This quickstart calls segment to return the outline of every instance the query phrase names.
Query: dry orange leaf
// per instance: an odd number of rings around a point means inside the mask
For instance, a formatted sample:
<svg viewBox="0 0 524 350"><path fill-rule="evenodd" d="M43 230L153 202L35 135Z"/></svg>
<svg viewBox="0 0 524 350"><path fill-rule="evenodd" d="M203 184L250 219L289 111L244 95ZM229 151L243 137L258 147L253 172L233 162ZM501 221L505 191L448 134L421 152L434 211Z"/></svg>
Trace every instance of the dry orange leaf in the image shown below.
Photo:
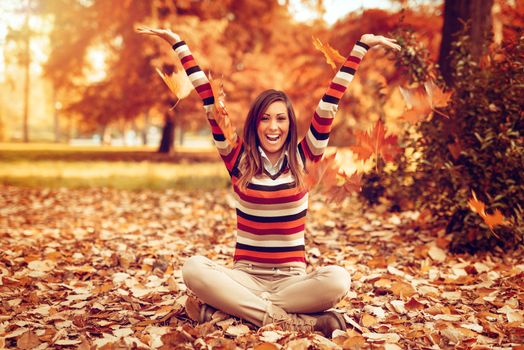
<svg viewBox="0 0 524 350"><path fill-rule="evenodd" d="M404 304L404 307L409 310L420 310L424 309L425 306L414 298L412 297L409 301Z"/></svg>
<svg viewBox="0 0 524 350"><path fill-rule="evenodd" d="M373 154L378 161L379 154L385 162L393 161L397 154L400 153L400 148L397 143L397 136L393 135L385 136L386 131L384 126L380 120L377 121L371 132L366 132L358 131L355 133L357 141L357 145L351 147L351 149L357 156L359 160L368 160Z"/></svg>
<svg viewBox="0 0 524 350"><path fill-rule="evenodd" d="M186 74L182 69L177 72L173 72L170 76L166 74L158 68L156 68L157 73L158 73L171 92L180 100L188 96L192 90L193 86L190 81Z"/></svg>
<svg viewBox="0 0 524 350"><path fill-rule="evenodd" d="M452 93L451 91L445 92L441 89L431 80L425 82L424 85L425 90L429 98L429 101L432 107L432 108L445 107L447 106L451 97Z"/></svg>
<svg viewBox="0 0 524 350"><path fill-rule="evenodd" d="M472 196L473 198L468 201L468 204L472 210L482 216L486 215L485 214L485 204L481 201L478 200L474 191L472 191Z"/></svg>
<svg viewBox="0 0 524 350"><path fill-rule="evenodd" d="M308 189L311 189L315 186L320 183L320 181L325 175L327 170L336 167L335 159L336 155L336 151L335 153L322 157L319 161L313 162L306 159L306 169L305 184Z"/></svg>
<svg viewBox="0 0 524 350"><path fill-rule="evenodd" d="M485 211L485 203L477 199L476 195L474 191L472 191L472 198L468 202L470 209L480 215L491 230L494 226L507 224L503 215L498 208L495 210L494 214L487 214Z"/></svg>
<svg viewBox="0 0 524 350"><path fill-rule="evenodd" d="M320 41L321 40L313 36L313 44L315 48L323 53L326 59L326 61L333 69L337 69L337 65L342 65L347 59L339 53L336 49L332 48L329 44L325 44Z"/></svg>
<svg viewBox="0 0 524 350"><path fill-rule="evenodd" d="M378 323L378 320L373 316L366 313L364 313L362 317L361 322L364 327L368 328Z"/></svg>
<svg viewBox="0 0 524 350"><path fill-rule="evenodd" d="M408 108L408 109L401 118L413 124L426 119L430 113L433 111L449 119L450 117L435 109L436 107L446 107L451 97L452 92L445 92L437 86L432 80L424 83L424 87L421 86L414 88L399 87L402 96Z"/></svg>
<svg viewBox="0 0 524 350"><path fill-rule="evenodd" d="M391 290L392 292L399 297L408 298L416 294L416 292L413 287L409 284L402 282L397 282L399 281L392 283Z"/></svg>
<svg viewBox="0 0 524 350"><path fill-rule="evenodd" d="M193 321L198 321L200 317L201 302L199 302L197 298L192 297L188 297L185 303L185 307L186 313L190 319L195 320Z"/></svg>
<svg viewBox="0 0 524 350"><path fill-rule="evenodd" d="M341 171L339 166L336 161L336 152L325 156L317 162L306 161L306 171L305 184L307 189L309 190L319 183L321 191L327 198L329 202L341 203L346 198L349 193L361 191L361 175L355 172L351 175L347 175L344 171ZM339 184L339 179L343 180L343 184Z"/></svg>
<svg viewBox="0 0 524 350"><path fill-rule="evenodd" d="M461 154L462 148L460 144L456 138L454 142L455 143L448 144L447 146L453 158L453 159L457 160Z"/></svg>
<svg viewBox="0 0 524 350"><path fill-rule="evenodd" d="M254 347L254 350L277 350L279 349L275 344L266 342L264 343L259 344Z"/></svg>
<svg viewBox="0 0 524 350"><path fill-rule="evenodd" d="M496 209L494 213L495 214L487 214L484 216L484 220L486 224L491 228L489 229L493 229L494 226L499 225L503 225L507 223L504 219L504 217L502 213L497 209Z"/></svg>
<svg viewBox="0 0 524 350"><path fill-rule="evenodd" d="M210 79L210 82L215 100L215 104L214 117L217 123L221 129L227 142L233 147L235 147L238 140L236 132L233 126L225 105L225 93L222 80L216 79Z"/></svg>

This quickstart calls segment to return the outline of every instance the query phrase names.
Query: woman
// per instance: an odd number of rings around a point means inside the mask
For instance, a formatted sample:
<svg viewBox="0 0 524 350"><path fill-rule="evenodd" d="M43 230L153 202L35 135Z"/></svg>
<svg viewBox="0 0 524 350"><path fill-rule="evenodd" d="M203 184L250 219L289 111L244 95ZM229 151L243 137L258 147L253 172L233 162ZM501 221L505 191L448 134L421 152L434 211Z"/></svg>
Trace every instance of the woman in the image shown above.
<svg viewBox="0 0 524 350"><path fill-rule="evenodd" d="M338 303L350 289L350 275L344 268L337 266L321 267L310 273L306 273L304 231L308 202L308 192L304 185L305 162L320 160L327 145L333 119L336 113L339 101L352 79L361 60L370 47L384 46L400 50L395 40L369 34L363 35L353 48L349 57L334 78L319 103L306 136L299 142L297 138L297 122L290 100L283 91L265 90L253 102L246 119L242 139L234 134L234 142L229 143L214 117L215 99L209 81L197 64L187 45L177 34L165 29L138 28L137 32L161 37L171 45L177 54L188 76L202 100L212 130L214 141L231 177L237 205L237 237L233 269L229 269L202 256L194 256L187 260L182 269L183 279L190 290L202 301L198 322L208 322L217 309L260 326L277 322L286 329L321 332L330 338L334 330L347 328L342 315L333 311L325 311Z"/></svg>

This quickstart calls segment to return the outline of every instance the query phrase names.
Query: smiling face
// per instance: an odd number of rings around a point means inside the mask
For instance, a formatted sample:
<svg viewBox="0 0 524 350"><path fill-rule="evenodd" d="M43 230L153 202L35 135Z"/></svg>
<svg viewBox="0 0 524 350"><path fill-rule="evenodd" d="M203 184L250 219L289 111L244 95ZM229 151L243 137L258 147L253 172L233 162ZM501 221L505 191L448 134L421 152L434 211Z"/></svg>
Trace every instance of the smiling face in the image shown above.
<svg viewBox="0 0 524 350"><path fill-rule="evenodd" d="M257 128L257 134L260 145L272 163L276 162L280 155L286 142L289 132L290 123L286 104L282 101L275 101L269 105L265 112L259 117Z"/></svg>

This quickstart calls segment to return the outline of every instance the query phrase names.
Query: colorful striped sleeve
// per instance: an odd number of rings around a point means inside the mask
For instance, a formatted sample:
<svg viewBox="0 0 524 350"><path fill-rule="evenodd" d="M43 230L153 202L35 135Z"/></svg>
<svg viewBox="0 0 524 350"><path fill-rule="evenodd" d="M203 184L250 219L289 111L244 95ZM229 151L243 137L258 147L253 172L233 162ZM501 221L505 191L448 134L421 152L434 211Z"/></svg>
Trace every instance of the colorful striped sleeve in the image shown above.
<svg viewBox="0 0 524 350"><path fill-rule="evenodd" d="M236 145L233 147L226 139L223 131L220 127L214 116L215 108L215 97L210 82L205 74L198 65L187 44L183 41L179 41L172 46L173 50L176 52L185 71L196 91L202 100L208 121L211 127L214 142L230 174L241 152L242 145L236 133L233 136Z"/></svg>
<svg viewBox="0 0 524 350"><path fill-rule="evenodd" d="M327 146L332 125L333 120L338 109L338 104L348 86L351 82L362 59L369 49L369 46L359 41L357 41L345 63L344 63L331 82L326 92L320 101L314 113L309 129L304 138L300 143L299 149L306 158L313 161L319 160L322 156Z"/></svg>

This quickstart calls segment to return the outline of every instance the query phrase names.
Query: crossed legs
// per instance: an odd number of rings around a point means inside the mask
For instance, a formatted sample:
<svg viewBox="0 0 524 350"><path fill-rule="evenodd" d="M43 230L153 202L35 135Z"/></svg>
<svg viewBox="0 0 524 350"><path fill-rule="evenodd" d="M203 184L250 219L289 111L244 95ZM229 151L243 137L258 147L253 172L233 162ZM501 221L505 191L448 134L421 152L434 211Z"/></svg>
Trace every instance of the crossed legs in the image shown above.
<svg viewBox="0 0 524 350"><path fill-rule="evenodd" d="M242 270L227 268L202 256L194 256L187 260L182 269L183 279L189 289L202 301L228 314L233 315L248 321L258 326L262 326L267 312L274 305L290 313L312 313L324 311L334 306L346 294L350 287L350 276L346 270L337 266L330 266L322 267L309 274L286 277L272 281L261 279Z"/></svg>

